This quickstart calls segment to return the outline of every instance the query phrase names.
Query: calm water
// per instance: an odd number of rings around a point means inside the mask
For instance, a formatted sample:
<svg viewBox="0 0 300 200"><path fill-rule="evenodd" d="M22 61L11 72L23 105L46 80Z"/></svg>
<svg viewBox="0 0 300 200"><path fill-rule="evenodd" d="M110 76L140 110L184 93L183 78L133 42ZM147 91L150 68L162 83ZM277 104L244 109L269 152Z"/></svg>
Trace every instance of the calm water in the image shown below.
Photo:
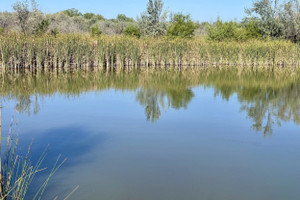
<svg viewBox="0 0 300 200"><path fill-rule="evenodd" d="M69 159L52 179L47 190L46 199L51 199L58 194L61 198L70 192L76 185L81 186L70 199L79 200L85 199L118 200L241 200L298 200L300 195L300 82L297 73L288 72L283 75L213 70L215 71L161 72L152 72L110 73L77 71L73 72L43 72L9 73L1 76L2 120L2 133L7 134L13 112L20 131L21 149L25 151L33 138L32 157L35 161L48 144L50 145L47 159L43 165L51 168L59 154ZM40 181L45 177L42 172L35 183Z"/></svg>

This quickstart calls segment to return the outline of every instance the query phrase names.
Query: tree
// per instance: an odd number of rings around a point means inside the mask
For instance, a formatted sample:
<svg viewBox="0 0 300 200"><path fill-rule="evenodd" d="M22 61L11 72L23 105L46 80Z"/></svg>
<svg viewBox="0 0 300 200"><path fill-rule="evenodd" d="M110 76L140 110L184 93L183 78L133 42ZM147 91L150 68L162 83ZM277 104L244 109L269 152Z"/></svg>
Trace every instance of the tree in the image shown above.
<svg viewBox="0 0 300 200"><path fill-rule="evenodd" d="M173 37L190 38L194 36L194 32L197 27L195 23L191 20L190 15L185 15L178 13L180 14L176 14L172 17L171 24L167 29L167 35Z"/></svg>
<svg viewBox="0 0 300 200"><path fill-rule="evenodd" d="M125 22L134 22L134 19L128 17L124 14L118 14L116 19L118 20L116 21Z"/></svg>
<svg viewBox="0 0 300 200"><path fill-rule="evenodd" d="M292 0L283 5L283 12L281 16L282 21L284 29L283 33L286 39L289 39L293 41L294 42L298 42L300 39L300 9L299 0Z"/></svg>
<svg viewBox="0 0 300 200"><path fill-rule="evenodd" d="M230 41L245 41L251 39L258 39L262 37L260 33L260 30L258 29L256 21L246 21L242 23L240 23L233 21L223 22L222 20L218 19L215 23L208 27L207 31L208 37L210 40L219 41L229 40Z"/></svg>
<svg viewBox="0 0 300 200"><path fill-rule="evenodd" d="M217 41L232 40L238 41L243 40L245 40L245 33L243 29L241 28L237 22L231 22L233 21L228 22L224 22L219 19L213 24L213 25L208 28L208 38L211 40Z"/></svg>
<svg viewBox="0 0 300 200"><path fill-rule="evenodd" d="M96 21L105 20L105 19L102 15L98 14L90 13L85 13L83 16L83 18L90 20L94 19L92 20Z"/></svg>
<svg viewBox="0 0 300 200"><path fill-rule="evenodd" d="M93 18L95 15L94 13L86 13L82 16L86 19L90 19L89 20Z"/></svg>
<svg viewBox="0 0 300 200"><path fill-rule="evenodd" d="M300 41L300 9L299 0L289 0L285 1L281 0L258 0L253 3L253 7L249 9L246 9L246 12L250 18L250 20L256 21L259 30L263 37L268 37L283 38L291 40L295 42ZM246 18L247 21L249 18Z"/></svg>
<svg viewBox="0 0 300 200"><path fill-rule="evenodd" d="M23 0L25 1L20 1L16 2L13 6L13 8L15 11L18 21L18 25L20 26L21 30L24 34L29 32L34 32L36 31L32 29L36 29L39 25L39 24L44 23L41 25L46 25L44 19L44 14L40 11L38 10L38 6L35 0L31 0L29 4L29 1L27 0Z"/></svg>
<svg viewBox="0 0 300 200"><path fill-rule="evenodd" d="M90 28L90 33L92 37L96 37L101 35L102 34L102 30L97 26L94 26Z"/></svg>
<svg viewBox="0 0 300 200"><path fill-rule="evenodd" d="M70 9L68 9L61 12L70 17L75 17L82 16L82 13L78 12L80 11L74 8Z"/></svg>
<svg viewBox="0 0 300 200"><path fill-rule="evenodd" d="M123 34L129 36L134 36L139 38L141 36L141 32L139 28L140 27L135 26L137 25L130 24L132 25L127 26L124 31Z"/></svg>
<svg viewBox="0 0 300 200"><path fill-rule="evenodd" d="M18 22L21 28L23 33L26 33L28 28L28 22L30 13L29 4L28 0L24 0L26 1L20 1L16 2L13 6L13 8L17 14Z"/></svg>
<svg viewBox="0 0 300 200"><path fill-rule="evenodd" d="M141 14L142 15L138 18L138 22L143 35L147 36L156 37L160 36L165 34L166 30L166 21L167 13L163 8L164 3L160 0L149 0L147 7L147 11Z"/></svg>
<svg viewBox="0 0 300 200"><path fill-rule="evenodd" d="M0 27L3 29L8 29L15 25L15 17L14 13L8 12L3 12L1 13L0 14Z"/></svg>
<svg viewBox="0 0 300 200"><path fill-rule="evenodd" d="M37 24L33 32L36 34L40 34L38 35L46 33L49 27L49 20L42 20L41 22Z"/></svg>
<svg viewBox="0 0 300 200"><path fill-rule="evenodd" d="M258 25L256 21L252 20L248 21L243 23L246 33L246 38L251 39L251 38L254 39L258 39L262 37L262 36L258 27Z"/></svg>
<svg viewBox="0 0 300 200"><path fill-rule="evenodd" d="M283 7L279 4L279 0L257 0L257 1L253 3L253 7L245 10L247 15L253 20L257 21L257 24L260 31L263 37L281 37L283 34L283 29L284 27L281 21L281 7Z"/></svg>

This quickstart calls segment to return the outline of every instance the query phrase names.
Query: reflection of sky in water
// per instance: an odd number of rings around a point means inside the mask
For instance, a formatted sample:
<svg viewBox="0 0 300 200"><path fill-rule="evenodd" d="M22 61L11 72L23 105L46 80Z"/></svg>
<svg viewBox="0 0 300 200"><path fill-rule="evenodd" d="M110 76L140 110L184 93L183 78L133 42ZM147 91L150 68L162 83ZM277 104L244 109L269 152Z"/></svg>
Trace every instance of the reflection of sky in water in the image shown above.
<svg viewBox="0 0 300 200"><path fill-rule="evenodd" d="M214 98L215 91L211 89L193 88L194 97L190 101L186 108L176 109L161 109L161 117L154 123L146 122L145 107L140 105L135 92L120 92L113 90L104 91L100 93L90 92L74 98L67 99L62 95L46 98L40 103L40 110L36 115L16 114L15 118L19 120L20 137L23 149L34 139L32 151L33 159L37 158L39 154L48 144L50 145L48 159L44 164L50 167L60 153L69 160L59 171L49 186L47 193L50 197L70 191L77 185L81 186L72 199L96 199L113 200L126 199L134 200L173 199L255 199L297 199L300 195L299 187L300 177L299 147L300 143L299 127L291 122L282 123L281 127L274 125L273 135L266 138L260 133L250 129L253 123L248 117L246 113L240 110L241 106L235 94L227 102L218 96ZM7 133L8 127L13 110L14 102L8 102L3 110L3 134Z"/></svg>

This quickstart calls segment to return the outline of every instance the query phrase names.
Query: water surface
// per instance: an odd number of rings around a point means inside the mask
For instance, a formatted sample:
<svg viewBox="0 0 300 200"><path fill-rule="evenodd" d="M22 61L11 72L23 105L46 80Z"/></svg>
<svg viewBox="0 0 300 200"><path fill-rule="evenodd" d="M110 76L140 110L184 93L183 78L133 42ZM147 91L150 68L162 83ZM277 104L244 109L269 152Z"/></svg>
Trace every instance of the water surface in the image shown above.
<svg viewBox="0 0 300 200"><path fill-rule="evenodd" d="M299 73L291 71L278 73L253 71L217 70L185 71L107 72L91 70L58 71L54 70L15 72L9 72L1 76L2 122L2 131L4 135L8 132L11 117L14 112L20 133L21 148L25 151L33 138L32 154L33 160L37 159L46 146L50 145L47 159L43 165L51 167L59 154L69 159L52 179L46 194L46 199L52 199L57 195L63 197L76 186L81 185L71 199L79 200L86 199L121 200L200 200L262 199L266 200L299 199L300 170L300 84ZM35 184L43 179L46 173L41 173Z"/></svg>

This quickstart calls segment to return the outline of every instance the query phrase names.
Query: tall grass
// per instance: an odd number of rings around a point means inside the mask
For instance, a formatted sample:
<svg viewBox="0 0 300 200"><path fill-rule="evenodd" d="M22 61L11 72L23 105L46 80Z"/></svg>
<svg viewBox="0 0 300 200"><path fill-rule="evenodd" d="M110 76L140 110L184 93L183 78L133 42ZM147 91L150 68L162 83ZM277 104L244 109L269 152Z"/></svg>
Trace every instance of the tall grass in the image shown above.
<svg viewBox="0 0 300 200"><path fill-rule="evenodd" d="M191 40L163 38L156 39L148 38L134 38L122 36L109 36L91 37L87 35L63 34L56 37L48 35L40 36L26 36L12 33L0 36L0 62L3 68L41 68L45 67L68 68L70 67L75 68L98 67L102 69L108 69L115 68L120 69L128 67L189 68L203 66L232 67L237 66L240 68L249 67L247 68L260 67L264 68L285 67L299 67L300 61L300 46L287 41L273 40L275 41L262 41L256 40L244 42L214 42L208 41L203 38L196 38Z"/></svg>

